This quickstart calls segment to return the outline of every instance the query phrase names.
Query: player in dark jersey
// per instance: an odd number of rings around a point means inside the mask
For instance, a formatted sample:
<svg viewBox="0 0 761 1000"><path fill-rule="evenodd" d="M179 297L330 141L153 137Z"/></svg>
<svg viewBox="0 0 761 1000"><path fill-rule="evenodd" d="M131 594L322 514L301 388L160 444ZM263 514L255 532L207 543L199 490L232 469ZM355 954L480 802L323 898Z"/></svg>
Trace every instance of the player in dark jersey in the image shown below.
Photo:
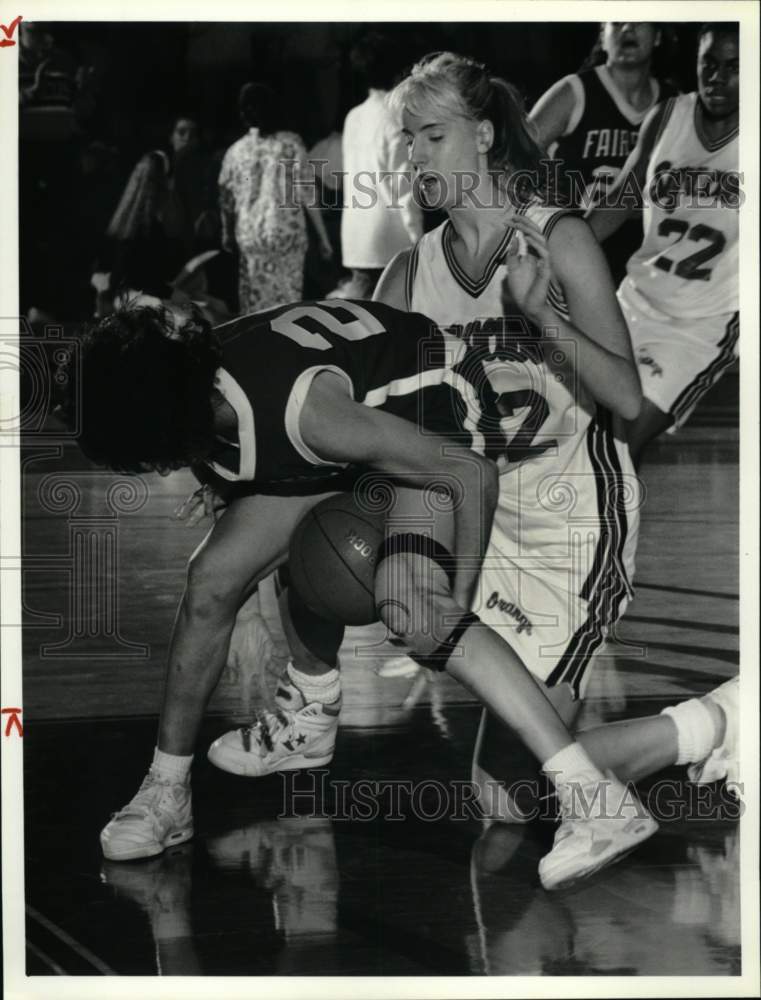
<svg viewBox="0 0 761 1000"><path fill-rule="evenodd" d="M559 185L558 198L577 207L589 208L614 181L636 144L639 129L648 112L657 104L676 93L673 86L658 79L653 72L653 58L665 41L666 27L644 22L607 22L600 25L599 40L582 70L559 80L540 97L529 116L538 131L539 141L556 162ZM604 247L616 284L623 278L627 260L641 242L641 229L636 222L631 222L606 242Z"/></svg>
<svg viewBox="0 0 761 1000"><path fill-rule="evenodd" d="M426 319L373 303L316 303L287 307L242 319L216 336L202 317L181 318L165 310L137 307L113 314L83 338L79 383L70 399L79 401L82 449L96 462L120 470L169 470L205 460L230 481L279 486L314 475L316 494L294 497L250 493L234 499L192 559L170 649L157 746L152 766L138 793L100 834L105 855L115 861L154 855L193 836L189 774L194 746L206 704L221 674L237 610L248 590L283 560L294 525L331 487L319 477L351 464L373 469L395 484L394 522L408 523L423 510L422 492L450 476L463 497L437 516L431 537L390 531L378 561L375 597L381 620L432 666L460 680L520 737L541 762L566 807L553 850L539 864L542 884L551 890L607 865L654 832L657 826L619 781L603 776L565 727L541 688L503 639L468 610L496 504L498 484L497 465L472 449L467 423L475 415L473 386L456 371L467 347L434 330ZM533 263L526 294L546 295L550 269ZM436 433L425 433L428 402ZM407 406L405 416L421 414L421 425L398 414Z"/></svg>

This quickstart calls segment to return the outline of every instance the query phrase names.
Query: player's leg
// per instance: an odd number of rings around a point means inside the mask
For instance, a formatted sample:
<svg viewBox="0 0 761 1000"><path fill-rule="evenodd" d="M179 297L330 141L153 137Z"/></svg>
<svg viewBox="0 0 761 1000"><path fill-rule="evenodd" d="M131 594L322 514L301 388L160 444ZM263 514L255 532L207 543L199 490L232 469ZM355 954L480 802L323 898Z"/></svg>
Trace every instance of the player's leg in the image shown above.
<svg viewBox="0 0 761 1000"><path fill-rule="evenodd" d="M222 770L239 775L257 777L280 771L327 765L333 758L341 704L341 690L337 654L343 638L344 627L323 620L307 607L293 587L289 586L281 591L279 602L283 627L292 656L274 691L275 712L262 710L251 725L229 731L214 741L208 752L208 759Z"/></svg>
<svg viewBox="0 0 761 1000"><path fill-rule="evenodd" d="M693 698L667 708L659 715L611 723L578 733L576 737L599 768L613 770L622 780L636 781L673 765L695 765L689 769L692 780L710 782L726 777L729 782L736 783L738 778L738 716L739 682L736 676L702 698Z"/></svg>
<svg viewBox="0 0 761 1000"><path fill-rule="evenodd" d="M669 429L674 423L673 415L660 409L655 403L645 397L642 402L640 413L636 420L627 423L627 439L633 464L636 470L640 466L644 450L647 444Z"/></svg>
<svg viewBox="0 0 761 1000"><path fill-rule="evenodd" d="M187 840L192 834L189 775L194 747L207 701L223 670L236 613L245 593L284 559L293 529L308 508L318 502L323 496L298 498L252 496L236 499L224 513L190 561L186 588L178 611L169 652L157 745L152 766L138 794L105 828L100 838L106 856L114 861L157 855L167 846Z"/></svg>
<svg viewBox="0 0 761 1000"><path fill-rule="evenodd" d="M547 698L545 688L532 677L515 651L492 629L481 624L476 616L453 601L446 553L452 549L453 523L452 515L437 515L430 538L417 533L393 535L386 541L376 576L376 602L382 619L394 634L402 635L426 665L445 670L471 690L503 724L513 729L538 760L558 791L564 825L553 849L540 866L540 875L546 888L556 888L609 864L655 831L656 825L616 779L606 779L580 745L576 743ZM405 510L405 495L416 491L401 491L393 519L396 526L407 512L411 523L420 524L419 498Z"/></svg>

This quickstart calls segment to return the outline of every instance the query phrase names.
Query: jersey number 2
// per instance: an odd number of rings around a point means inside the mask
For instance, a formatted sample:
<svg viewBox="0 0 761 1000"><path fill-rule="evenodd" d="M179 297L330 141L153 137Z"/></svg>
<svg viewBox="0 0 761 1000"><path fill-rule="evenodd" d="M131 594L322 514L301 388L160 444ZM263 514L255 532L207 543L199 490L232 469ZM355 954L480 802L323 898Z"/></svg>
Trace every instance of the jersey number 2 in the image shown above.
<svg viewBox="0 0 761 1000"><path fill-rule="evenodd" d="M655 261L655 266L668 273L673 272L678 277L690 280L710 280L712 268L700 266L720 254L726 244L726 238L721 232L703 224L698 224L690 228L689 222L680 219L666 218L658 226L658 236L670 236L676 234L677 238L671 246L678 244L686 235L688 240L693 242L708 241L709 245L676 262L666 255L659 256Z"/></svg>
<svg viewBox="0 0 761 1000"><path fill-rule="evenodd" d="M270 320L270 329L305 347L320 350L329 350L332 344L318 332L319 329L352 341L360 340L386 331L384 326L372 313L355 303L340 301L297 305Z"/></svg>

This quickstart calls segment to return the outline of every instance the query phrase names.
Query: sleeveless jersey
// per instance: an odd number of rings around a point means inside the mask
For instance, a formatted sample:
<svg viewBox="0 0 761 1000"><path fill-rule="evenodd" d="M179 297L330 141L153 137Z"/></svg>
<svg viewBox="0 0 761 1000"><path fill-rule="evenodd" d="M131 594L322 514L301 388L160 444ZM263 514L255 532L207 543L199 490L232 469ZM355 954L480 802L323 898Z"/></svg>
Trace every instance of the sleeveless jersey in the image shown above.
<svg viewBox="0 0 761 1000"><path fill-rule="evenodd" d="M630 595L631 558L623 556L627 534L636 534L628 524L627 504L616 500L627 488L623 477L633 474L627 447L615 439L612 415L596 403L567 364L574 347L549 331L541 338L518 312L503 323L504 334L478 338L486 319L504 316L501 287L507 271L503 259L514 232L509 229L478 281L465 274L452 253L450 221L420 239L408 258L406 281L408 308L421 312L469 340L480 339L480 360L495 396L506 447L507 474L503 474L493 536L502 552L530 554L550 561L568 558L569 511L598 534L597 578L582 583L591 595L607 594L603 616L614 621L622 601ZM531 202L522 211L548 235L565 211ZM561 287L552 285L547 299L560 316L569 316Z"/></svg>
<svg viewBox="0 0 761 1000"><path fill-rule="evenodd" d="M424 316L401 312L379 303L332 300L289 305L238 319L217 328L224 358L215 384L237 415L237 441L220 442L209 465L223 479L266 487L284 484L324 483L332 475L339 476L344 466L331 466L313 453L301 436L298 422L308 389L317 373L331 371L344 380L354 400L417 423L426 432L444 435L489 455L505 448L499 425L490 428L482 410L492 396L476 383L480 373L464 362L466 343L438 329Z"/></svg>
<svg viewBox="0 0 761 1000"><path fill-rule="evenodd" d="M674 93L674 89L651 78L654 98L649 107L641 111L632 107L618 91L606 67L598 66L566 78L576 96L576 110L569 123L568 134L560 137L550 150L558 202L586 208L597 203L618 175L636 144L640 127L645 117L654 105ZM629 219L602 245L616 285L624 278L627 262L642 241L641 219Z"/></svg>
<svg viewBox="0 0 761 1000"><path fill-rule="evenodd" d="M656 309L673 318L704 318L737 311L738 307L738 255L739 221L738 128L721 140L711 142L701 129L701 114L697 93L675 97L668 102L647 168L644 211L644 240L629 262L626 280Z"/></svg>
<svg viewBox="0 0 761 1000"><path fill-rule="evenodd" d="M550 151L566 181L568 195L575 206L582 203L585 190L593 196L594 189L609 186L620 172L628 156L635 148L641 123L654 105L672 94L673 90L652 79L654 99L646 109L639 111L631 106L619 93L607 69L602 65L566 78L576 94L577 106L581 106L581 113L577 121L571 120L568 134L560 137Z"/></svg>

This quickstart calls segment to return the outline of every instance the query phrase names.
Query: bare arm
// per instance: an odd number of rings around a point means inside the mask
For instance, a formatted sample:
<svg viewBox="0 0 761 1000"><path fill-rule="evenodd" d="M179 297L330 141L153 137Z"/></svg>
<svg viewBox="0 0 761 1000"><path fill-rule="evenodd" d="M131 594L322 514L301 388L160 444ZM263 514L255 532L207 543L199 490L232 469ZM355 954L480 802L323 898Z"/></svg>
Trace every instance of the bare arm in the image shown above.
<svg viewBox="0 0 761 1000"><path fill-rule="evenodd" d="M529 114L529 120L535 125L539 145L545 150L566 133L577 101L571 84L567 78L563 78L551 86L538 100Z"/></svg>
<svg viewBox="0 0 761 1000"><path fill-rule="evenodd" d="M505 306L508 310L510 295L528 318L542 329L555 328L569 347L567 351L553 352L566 354L571 377L579 379L595 399L629 421L637 417L641 404L641 389L626 325L618 305L608 267L599 245L583 220L567 216L559 220L547 241L535 223L520 217L513 219L512 224L523 233L531 252L520 258L514 253L509 259ZM563 289L571 318L570 322L560 317L546 301L550 277L550 261L555 275Z"/></svg>
<svg viewBox="0 0 761 1000"><path fill-rule="evenodd" d="M561 338L569 334L575 343L577 375L594 398L627 420L635 419L641 407L641 388L628 330L616 298L614 287L605 256L584 220L568 217L561 220L550 235L549 244L555 272L563 288L572 323L561 323ZM553 322L548 314L545 323Z"/></svg>
<svg viewBox="0 0 761 1000"><path fill-rule="evenodd" d="M441 481L441 473L448 473L458 479L466 501L458 504L454 513L456 570L454 596L463 606L468 607L488 541L499 489L497 468L494 463L445 438L421 433L415 424L352 400L343 381L331 373L323 373L314 379L302 409L300 429L305 442L315 453L328 462L364 464L399 479L402 485L423 488ZM474 556L478 557L479 565L474 566Z"/></svg>
<svg viewBox="0 0 761 1000"><path fill-rule="evenodd" d="M231 167L228 155L226 155L222 164L218 181L218 199L221 224L221 245L226 252L233 252L236 246L235 235L235 199L231 183Z"/></svg>
<svg viewBox="0 0 761 1000"><path fill-rule="evenodd" d="M666 104L658 104L647 116L640 130L636 147L629 156L615 182L605 194L605 207L594 207L587 212L586 218L598 240L602 242L618 230L623 223L641 210L647 168L663 118Z"/></svg>
<svg viewBox="0 0 761 1000"><path fill-rule="evenodd" d="M411 251L403 249L388 264L380 278L373 294L373 300L382 302L403 311L408 311L407 307L405 287L407 262Z"/></svg>
<svg viewBox="0 0 761 1000"><path fill-rule="evenodd" d="M307 158L305 148L299 147L298 157L300 177L306 182L296 188L297 194L305 210L307 218L314 228L318 239L321 256L326 259L332 256L333 250L324 221L321 209L315 197L317 190L314 166Z"/></svg>

